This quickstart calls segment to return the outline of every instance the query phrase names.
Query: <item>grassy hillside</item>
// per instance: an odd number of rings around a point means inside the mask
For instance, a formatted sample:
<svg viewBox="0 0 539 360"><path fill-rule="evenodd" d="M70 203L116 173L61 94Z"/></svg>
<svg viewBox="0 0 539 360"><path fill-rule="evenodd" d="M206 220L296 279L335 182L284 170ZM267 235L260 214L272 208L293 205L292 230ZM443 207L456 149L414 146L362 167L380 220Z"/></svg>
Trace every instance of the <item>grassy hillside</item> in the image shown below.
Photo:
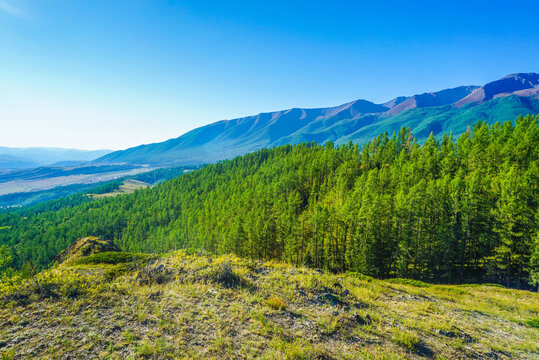
<svg viewBox="0 0 539 360"><path fill-rule="evenodd" d="M92 193L86 194L94 199L109 197L114 197L120 195L129 194L139 189L143 189L151 185L150 184L140 181L132 179L126 179L121 181L117 188L109 192L102 193L96 194Z"/></svg>
<svg viewBox="0 0 539 360"><path fill-rule="evenodd" d="M228 256L191 255L179 251L161 256L119 253L100 253L59 265L17 285L3 284L0 288L0 359L80 358L125 359L417 359L425 358L446 359L535 359L539 350L539 294L487 285L446 286L399 279L380 281L355 273L334 274L302 267L292 267L283 263L257 261Z"/></svg>

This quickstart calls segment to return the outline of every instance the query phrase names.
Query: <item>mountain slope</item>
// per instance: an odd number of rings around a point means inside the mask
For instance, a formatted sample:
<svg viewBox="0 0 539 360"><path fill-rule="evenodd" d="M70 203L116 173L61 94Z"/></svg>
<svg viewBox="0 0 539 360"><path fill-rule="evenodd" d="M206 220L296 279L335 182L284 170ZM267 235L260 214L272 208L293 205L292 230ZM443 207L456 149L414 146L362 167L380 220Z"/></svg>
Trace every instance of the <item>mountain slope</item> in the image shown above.
<svg viewBox="0 0 539 360"><path fill-rule="evenodd" d="M506 76L501 79L491 82L474 91L469 95L460 100L455 103L456 107L460 107L470 103L475 104L483 103L496 97L515 95L530 96L539 94L539 74L533 73L522 73L518 74L511 74Z"/></svg>
<svg viewBox="0 0 539 360"><path fill-rule="evenodd" d="M420 140L426 139L432 130L435 136L449 130L458 135L478 120L484 120L488 123L515 119L518 115L539 113L539 74L513 74L480 87L474 86L465 86L407 97L399 97L380 105L364 100L358 100L331 108L303 109L297 108L216 122L193 130L177 138L154 144L144 145L114 152L97 159L96 163L125 163L167 166L209 163L254 151L262 148L308 141L345 143L349 141L364 143L382 131L395 132L403 126L409 126Z"/></svg>
<svg viewBox="0 0 539 360"><path fill-rule="evenodd" d="M408 109L417 108L440 106L452 104L468 95L478 88L477 86L462 86L452 89L442 90L442 91L431 93L426 93L410 97L391 108L386 114L397 114Z"/></svg>

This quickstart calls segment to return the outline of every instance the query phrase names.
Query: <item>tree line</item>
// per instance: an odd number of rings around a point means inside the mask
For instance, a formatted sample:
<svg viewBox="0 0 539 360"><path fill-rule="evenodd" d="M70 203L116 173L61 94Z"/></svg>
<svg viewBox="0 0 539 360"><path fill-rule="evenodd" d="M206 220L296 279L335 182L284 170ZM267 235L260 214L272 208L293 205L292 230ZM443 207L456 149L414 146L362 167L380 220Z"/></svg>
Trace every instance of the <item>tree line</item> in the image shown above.
<svg viewBox="0 0 539 360"><path fill-rule="evenodd" d="M450 133L437 140L432 135L422 144L417 142L410 131L404 128L391 136L386 132L362 146L307 143L266 149L210 165L129 195L61 206L50 203L51 211L26 209L23 213L0 214L0 243L9 246L16 268L31 261L39 268L47 267L57 253L79 237L94 235L112 239L125 251L160 252L181 248L202 249L215 254L230 253L260 259L277 259L336 272L353 271L380 278L405 277L435 282L454 283L487 281L522 287L539 283L539 221L537 187L539 183L539 116L525 116L511 122L488 124L480 121L455 140Z"/></svg>

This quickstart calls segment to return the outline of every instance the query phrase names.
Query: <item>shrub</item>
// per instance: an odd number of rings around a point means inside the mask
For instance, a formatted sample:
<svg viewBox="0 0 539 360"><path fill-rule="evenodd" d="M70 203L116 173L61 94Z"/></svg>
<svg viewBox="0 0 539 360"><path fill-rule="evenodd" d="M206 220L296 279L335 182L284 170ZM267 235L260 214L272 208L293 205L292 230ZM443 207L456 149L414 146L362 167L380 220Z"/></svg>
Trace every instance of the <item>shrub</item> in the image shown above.
<svg viewBox="0 0 539 360"><path fill-rule="evenodd" d="M86 294L89 289L95 287L102 279L92 276L85 276L79 273L72 271L59 271L54 269L37 274L33 278L26 280L26 279L11 283L4 282L0 283L0 300L3 302L15 302L21 304L26 304L34 300L65 298L74 298Z"/></svg>
<svg viewBox="0 0 539 360"><path fill-rule="evenodd" d="M388 282L397 284L410 285L420 287L430 287L431 285L427 283L418 280L403 278L395 278L393 279L387 279Z"/></svg>
<svg viewBox="0 0 539 360"><path fill-rule="evenodd" d="M350 276L352 276L360 280L371 282L374 279L371 277L358 272L347 272L346 274Z"/></svg>
<svg viewBox="0 0 539 360"><path fill-rule="evenodd" d="M286 304L284 300L278 297L270 297L264 302L271 308L277 310L285 310L287 305Z"/></svg>
<svg viewBox="0 0 539 360"><path fill-rule="evenodd" d="M135 253L119 252L115 252L111 251L107 252L98 253L81 258L76 260L71 263L71 265L81 265L104 264L111 264L130 263L134 262L145 263L156 256L149 254Z"/></svg>
<svg viewBox="0 0 539 360"><path fill-rule="evenodd" d="M234 272L231 265L229 261L224 261L219 267L211 276L212 279L226 288L234 288L244 284L244 282L239 275Z"/></svg>
<svg viewBox="0 0 539 360"><path fill-rule="evenodd" d="M493 287L504 288L506 287L500 284L492 283L484 283L480 285L484 286L488 286Z"/></svg>
<svg viewBox="0 0 539 360"><path fill-rule="evenodd" d="M173 274L172 270L167 268L162 264L154 266L147 266L139 271L135 280L138 283L143 285L158 284L163 284L168 282L172 280Z"/></svg>

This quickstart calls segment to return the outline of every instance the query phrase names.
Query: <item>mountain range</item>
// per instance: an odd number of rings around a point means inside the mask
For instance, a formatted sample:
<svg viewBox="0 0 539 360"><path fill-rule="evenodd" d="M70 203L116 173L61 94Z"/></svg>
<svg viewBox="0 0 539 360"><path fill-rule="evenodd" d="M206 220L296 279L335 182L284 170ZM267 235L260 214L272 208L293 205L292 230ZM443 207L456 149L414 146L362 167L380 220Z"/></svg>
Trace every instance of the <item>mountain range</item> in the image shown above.
<svg viewBox="0 0 539 360"><path fill-rule="evenodd" d="M86 150L59 148L36 147L26 148L18 148L4 147L0 146L0 169L25 169L48 165L63 166L75 166L85 162L93 160L106 154L111 152L111 150Z"/></svg>
<svg viewBox="0 0 539 360"><path fill-rule="evenodd" d="M334 107L307 109L297 108L220 121L192 130L178 137L159 143L144 145L110 153L93 162L99 164L127 163L160 166L175 166L207 163L229 158L262 148L311 141L322 143L330 141L339 144L353 142L361 144L386 131L391 135L402 127L409 127L419 141L424 140L432 133L436 136L445 132L462 133L479 119L490 123L514 119L519 115L539 113L539 73L514 73L481 86L464 86L410 96L400 96L379 105L362 99Z"/></svg>

